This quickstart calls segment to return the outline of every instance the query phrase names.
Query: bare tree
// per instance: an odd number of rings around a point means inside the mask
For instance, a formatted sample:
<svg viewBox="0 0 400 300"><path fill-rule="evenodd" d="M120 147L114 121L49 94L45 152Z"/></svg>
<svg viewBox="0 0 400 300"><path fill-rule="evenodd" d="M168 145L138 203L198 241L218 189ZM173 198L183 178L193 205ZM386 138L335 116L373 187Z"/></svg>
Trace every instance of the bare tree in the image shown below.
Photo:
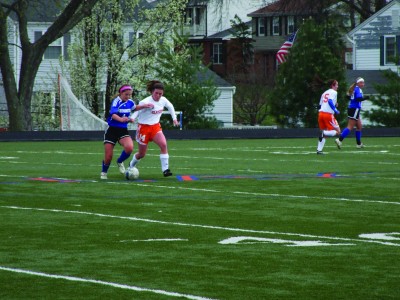
<svg viewBox="0 0 400 300"><path fill-rule="evenodd" d="M32 129L31 102L33 91L34 81L45 51L50 44L62 36L70 30L86 16L89 16L93 7L99 0L72 0L65 6L65 1L58 1L56 7L64 7L55 14L54 21L44 34L36 41L32 43L29 38L28 31L28 13L33 9L30 5L35 4L37 9L40 5L43 11L48 11L49 1L38 1L16 0L14 1L4 1L0 2L0 65L9 114L9 131L28 131ZM8 39L8 21L11 16L17 18L19 32L20 46L22 51L21 68L19 74L19 78L16 79L9 49L10 43Z"/></svg>

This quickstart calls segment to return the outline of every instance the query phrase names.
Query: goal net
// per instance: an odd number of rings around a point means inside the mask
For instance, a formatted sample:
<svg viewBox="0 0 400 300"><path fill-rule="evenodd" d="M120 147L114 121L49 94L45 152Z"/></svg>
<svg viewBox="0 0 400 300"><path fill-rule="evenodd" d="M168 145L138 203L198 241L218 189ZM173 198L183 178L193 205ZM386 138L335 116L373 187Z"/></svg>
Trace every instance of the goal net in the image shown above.
<svg viewBox="0 0 400 300"><path fill-rule="evenodd" d="M103 131L107 128L108 124L106 122L95 115L79 101L75 95L74 95L68 82L63 76L59 75L59 83L60 105L61 116L60 125L61 131Z"/></svg>

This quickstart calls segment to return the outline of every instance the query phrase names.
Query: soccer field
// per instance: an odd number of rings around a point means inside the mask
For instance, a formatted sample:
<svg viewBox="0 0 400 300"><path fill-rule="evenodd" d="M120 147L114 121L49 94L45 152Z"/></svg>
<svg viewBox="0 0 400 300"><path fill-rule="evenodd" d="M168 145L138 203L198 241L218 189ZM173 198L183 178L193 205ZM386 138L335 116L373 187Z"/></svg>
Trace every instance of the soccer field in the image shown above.
<svg viewBox="0 0 400 300"><path fill-rule="evenodd" d="M165 179L161 172L158 147L151 143L147 156L137 165L141 175L137 181L128 181L117 171L116 160L122 148L117 145L106 182L99 179L103 154L103 142L0 142L0 221L0 299L276 299L400 299L400 138L364 138L365 148L357 150L354 138L345 139L341 150L337 150L333 139L327 139L324 151L327 155L316 155L317 138L311 139L191 140L169 140L170 168L174 175Z"/></svg>

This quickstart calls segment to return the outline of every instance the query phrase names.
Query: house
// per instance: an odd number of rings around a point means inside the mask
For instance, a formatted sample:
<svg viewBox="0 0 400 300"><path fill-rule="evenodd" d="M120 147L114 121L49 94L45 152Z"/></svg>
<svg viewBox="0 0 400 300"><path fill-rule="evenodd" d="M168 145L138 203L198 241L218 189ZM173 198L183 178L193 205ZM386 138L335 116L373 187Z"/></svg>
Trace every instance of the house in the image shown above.
<svg viewBox="0 0 400 300"><path fill-rule="evenodd" d="M279 0L275 2L248 14L248 16L252 18L252 22L254 46L254 63L257 67L256 71L259 76L264 78L265 83L272 82L276 72L278 64L276 58L276 54L288 36L289 35L297 31L304 19L309 17L316 12L302 10L300 1L291 1L288 5L282 6Z"/></svg>
<svg viewBox="0 0 400 300"><path fill-rule="evenodd" d="M202 46L204 55L203 60L204 64L209 66L212 71L225 78L235 70L235 61L239 59L237 50L235 52L236 43L232 34L231 21L237 16L243 22L250 25L251 18L247 15L253 10L258 9L267 3L273 2L275 0L239 0L231 1L209 0L189 0L185 14L185 21L182 33L189 35L189 44Z"/></svg>
<svg viewBox="0 0 400 300"><path fill-rule="evenodd" d="M49 46L44 55L35 79L34 87L33 89L34 93L43 92L48 94L55 101L55 96L58 89L57 85L58 81L58 74L62 72L59 60L61 56L68 62L68 47L74 39L73 30L56 41ZM28 19L28 35L31 42L39 39L52 23L56 15L56 10L53 11L52 6L47 3L36 5L46 5L46 9L33 9L29 10ZM222 88L221 95L216 101L213 113L221 122L225 127L232 123L233 108L232 101L234 87L225 83L218 89ZM16 78L19 78L20 72L22 52L20 46L17 17L13 16L8 19L9 25L9 29L10 44L9 48L14 68ZM8 114L2 79L0 74L0 127L3 127L2 122L8 123ZM132 32L127 24L124 34L124 40L129 42L141 32ZM152 8L158 1L142 0L141 5L147 8ZM221 84L221 81L216 76L217 84ZM227 115L222 118L222 109ZM104 107L103 109L109 109Z"/></svg>
<svg viewBox="0 0 400 300"><path fill-rule="evenodd" d="M399 72L400 62L399 58L400 50L400 0L393 0L387 5L350 31L347 35L352 44L352 62L354 70L378 70L391 69L392 71Z"/></svg>

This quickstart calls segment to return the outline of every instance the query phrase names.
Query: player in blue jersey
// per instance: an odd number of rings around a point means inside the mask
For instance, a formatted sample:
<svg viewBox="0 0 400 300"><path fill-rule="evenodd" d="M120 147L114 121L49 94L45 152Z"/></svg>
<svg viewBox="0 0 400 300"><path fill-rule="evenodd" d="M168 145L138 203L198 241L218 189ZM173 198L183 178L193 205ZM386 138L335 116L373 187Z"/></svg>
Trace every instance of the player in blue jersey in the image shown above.
<svg viewBox="0 0 400 300"><path fill-rule="evenodd" d="M101 179L107 179L107 173L111 163L113 155L113 149L117 142L121 145L124 149L117 160L118 169L121 174L124 174L125 168L123 163L131 154L134 148L132 139L128 131L128 124L134 120L130 118L131 111L138 110L145 108L152 108L152 104L136 105L131 98L133 94L133 88L129 85L124 85L119 88L118 94L112 102L108 119L108 127L105 132L104 137L104 145L105 153L100 176Z"/></svg>
<svg viewBox="0 0 400 300"><path fill-rule="evenodd" d="M348 107L348 124L346 128L342 132L339 137L335 141L339 149L341 150L342 142L348 135L355 126L357 131L355 132L356 138L357 148L363 148L364 146L361 140L362 123L361 120L360 113L362 106L362 101L369 99L369 96L363 96L362 88L364 87L365 83L363 78L359 77L350 87L347 94L350 100Z"/></svg>

